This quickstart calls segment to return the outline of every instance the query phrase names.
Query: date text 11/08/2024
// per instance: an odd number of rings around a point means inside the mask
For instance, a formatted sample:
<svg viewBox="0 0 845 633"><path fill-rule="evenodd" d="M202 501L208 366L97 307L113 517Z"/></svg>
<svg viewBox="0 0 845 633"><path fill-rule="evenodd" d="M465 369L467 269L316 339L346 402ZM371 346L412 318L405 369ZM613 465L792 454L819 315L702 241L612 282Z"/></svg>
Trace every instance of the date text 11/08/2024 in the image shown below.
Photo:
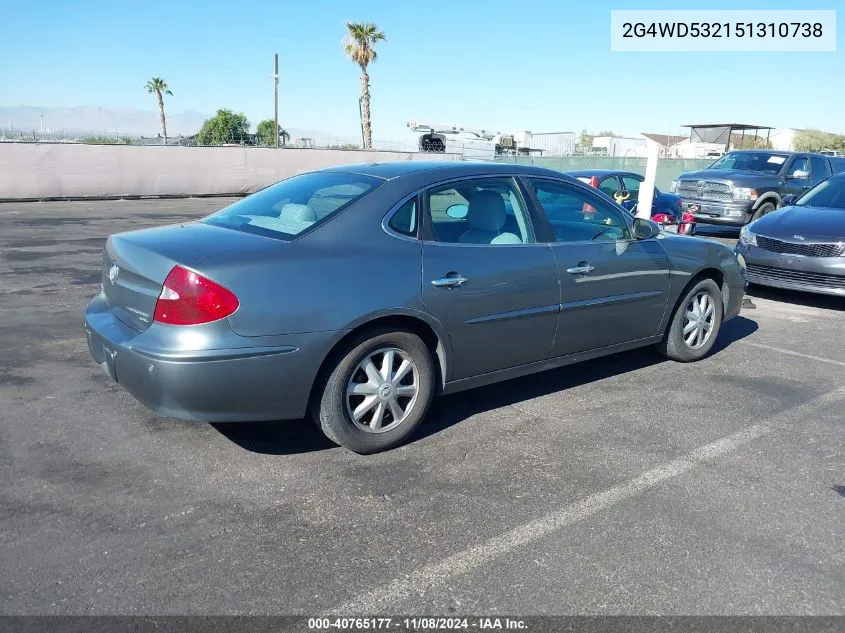
<svg viewBox="0 0 845 633"><path fill-rule="evenodd" d="M403 618L375 617L364 618L323 617L321 618L308 618L308 630L325 630L354 631L379 630L404 630L408 631L423 630L528 630L525 620L502 617L478 617L474 618L458 617L407 617Z"/></svg>

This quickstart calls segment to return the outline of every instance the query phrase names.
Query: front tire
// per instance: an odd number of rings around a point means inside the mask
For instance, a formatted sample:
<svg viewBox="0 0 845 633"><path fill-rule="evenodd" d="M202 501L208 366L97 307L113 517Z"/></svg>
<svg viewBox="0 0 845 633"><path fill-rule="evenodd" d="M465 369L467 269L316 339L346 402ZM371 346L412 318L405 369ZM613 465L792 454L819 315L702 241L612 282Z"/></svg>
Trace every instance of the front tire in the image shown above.
<svg viewBox="0 0 845 633"><path fill-rule="evenodd" d="M359 454L369 454L389 449L402 443L417 427L426 415L434 395L435 373L431 354L423 341L412 332L390 328L381 328L363 333L347 342L338 352L323 381L319 386L312 404L312 416L325 435L334 442Z"/></svg>
<svg viewBox="0 0 845 633"><path fill-rule="evenodd" d="M772 202L766 202L761 204L755 212L752 217L752 221L756 220L773 211L777 208Z"/></svg>
<svg viewBox="0 0 845 633"><path fill-rule="evenodd" d="M678 303L663 340L657 347L661 354L670 359L681 362L690 362L699 360L708 354L716 340L723 319L723 308L722 295L719 287L712 279L706 278L693 285Z"/></svg>

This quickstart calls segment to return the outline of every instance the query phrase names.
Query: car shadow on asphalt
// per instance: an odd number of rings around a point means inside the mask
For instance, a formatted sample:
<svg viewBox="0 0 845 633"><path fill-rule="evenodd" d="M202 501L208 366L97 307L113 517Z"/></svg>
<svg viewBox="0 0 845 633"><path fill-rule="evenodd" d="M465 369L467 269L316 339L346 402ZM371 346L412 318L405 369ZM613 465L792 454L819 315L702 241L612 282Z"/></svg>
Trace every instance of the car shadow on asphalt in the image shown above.
<svg viewBox="0 0 845 633"><path fill-rule="evenodd" d="M796 291L756 285L750 285L747 296L800 306L832 310L841 311L845 311L845 297L839 297Z"/></svg>
<svg viewBox="0 0 845 633"><path fill-rule="evenodd" d="M417 441L441 431L471 416L489 410L516 404L520 402L581 386L615 376L670 361L661 356L650 346L567 366L559 369L547 371L444 397L435 401L431 411L412 441ZM749 336L759 328L756 322L743 316L738 316L724 324L710 355L717 355L735 342Z"/></svg>
<svg viewBox="0 0 845 633"><path fill-rule="evenodd" d="M410 443L426 438L459 423L472 415L587 384L668 361L649 347L608 356L475 389L436 399L426 419L411 439ZM216 423L211 425L220 433L243 449L260 454L279 455L313 452L336 448L309 419L290 421L243 423ZM738 316L724 324L710 355L716 355L737 341L751 335L758 327L756 322L743 316Z"/></svg>

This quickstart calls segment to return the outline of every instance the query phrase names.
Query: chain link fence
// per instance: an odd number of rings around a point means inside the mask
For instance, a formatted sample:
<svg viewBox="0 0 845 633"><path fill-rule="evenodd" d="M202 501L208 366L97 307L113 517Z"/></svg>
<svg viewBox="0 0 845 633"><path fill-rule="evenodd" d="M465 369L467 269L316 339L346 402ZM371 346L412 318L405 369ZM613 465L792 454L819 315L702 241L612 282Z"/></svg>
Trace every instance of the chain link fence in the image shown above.
<svg viewBox="0 0 845 633"><path fill-rule="evenodd" d="M515 164L531 165L563 172L578 170L603 170L626 171L645 174L647 159L638 157L575 156L557 157L546 157L530 156L526 157L510 156L496 157L495 162ZM665 191L669 191L672 181L682 173L704 169L716 159L683 159L661 158L658 162L655 186Z"/></svg>

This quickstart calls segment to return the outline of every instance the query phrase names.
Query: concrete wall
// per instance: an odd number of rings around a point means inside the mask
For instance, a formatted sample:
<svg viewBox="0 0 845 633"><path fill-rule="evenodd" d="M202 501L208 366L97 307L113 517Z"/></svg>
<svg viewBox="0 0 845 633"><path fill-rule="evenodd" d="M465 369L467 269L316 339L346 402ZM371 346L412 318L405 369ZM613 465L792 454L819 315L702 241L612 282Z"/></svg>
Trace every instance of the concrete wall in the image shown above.
<svg viewBox="0 0 845 633"><path fill-rule="evenodd" d="M285 149L242 147L185 147L18 143L0 143L0 200L30 199L247 194L279 180L303 172L340 164L405 160L460 160L459 155L400 152L351 151L313 149Z"/></svg>

